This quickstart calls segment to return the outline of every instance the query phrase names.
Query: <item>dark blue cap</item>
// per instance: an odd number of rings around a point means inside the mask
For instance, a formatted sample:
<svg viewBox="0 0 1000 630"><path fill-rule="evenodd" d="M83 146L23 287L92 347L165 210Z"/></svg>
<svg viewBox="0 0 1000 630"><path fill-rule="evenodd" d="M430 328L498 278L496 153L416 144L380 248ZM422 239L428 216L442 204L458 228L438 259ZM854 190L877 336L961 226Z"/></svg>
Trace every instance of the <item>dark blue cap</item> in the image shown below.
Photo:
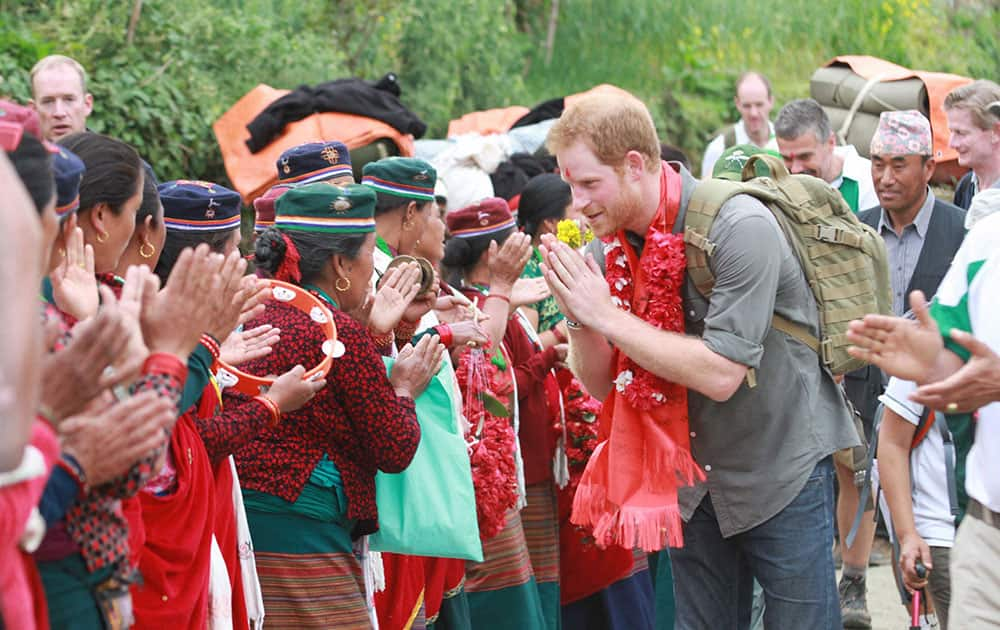
<svg viewBox="0 0 1000 630"><path fill-rule="evenodd" d="M280 183L292 183L303 184L327 180L341 176L353 176L350 154L346 145L338 141L308 143L296 146L283 152L277 162L277 170Z"/></svg>
<svg viewBox="0 0 1000 630"><path fill-rule="evenodd" d="M194 180L176 180L159 184L158 190L164 210L164 223L168 229L179 230L213 232L229 230L240 226L241 216L241 198L238 193L216 183Z"/></svg>
<svg viewBox="0 0 1000 630"><path fill-rule="evenodd" d="M79 157L67 149L58 145L46 143L52 153L52 165L56 189L56 212L58 216L63 217L77 210L80 203L79 192L81 181L86 169L84 164Z"/></svg>

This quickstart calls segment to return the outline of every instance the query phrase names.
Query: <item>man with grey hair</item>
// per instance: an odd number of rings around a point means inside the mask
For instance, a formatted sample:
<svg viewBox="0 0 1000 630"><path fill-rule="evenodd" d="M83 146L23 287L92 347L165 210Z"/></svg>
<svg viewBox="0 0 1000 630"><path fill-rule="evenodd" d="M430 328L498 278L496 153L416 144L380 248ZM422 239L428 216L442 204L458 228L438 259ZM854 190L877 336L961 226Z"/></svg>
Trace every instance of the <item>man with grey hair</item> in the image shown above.
<svg viewBox="0 0 1000 630"><path fill-rule="evenodd" d="M827 114L814 99L799 99L787 103L780 111L775 121L775 130L779 152L791 174L802 173L821 178L839 191L854 212L880 205L871 178L871 164L868 160L860 156L852 145L838 146Z"/></svg>
<svg viewBox="0 0 1000 630"><path fill-rule="evenodd" d="M86 89L86 74L82 66L74 59L61 55L50 55L37 62L31 71L32 98L29 104L39 115L42 133L45 139L54 142L67 135L85 130L87 117L91 114L93 106L93 97Z"/></svg>
<svg viewBox="0 0 1000 630"><path fill-rule="evenodd" d="M987 80L979 80L957 88L946 96L943 106L947 117L950 134L949 146L957 151L959 165L971 170L959 180L955 190L954 204L964 209L968 209L973 198L979 191L1000 186L1000 84Z"/></svg>

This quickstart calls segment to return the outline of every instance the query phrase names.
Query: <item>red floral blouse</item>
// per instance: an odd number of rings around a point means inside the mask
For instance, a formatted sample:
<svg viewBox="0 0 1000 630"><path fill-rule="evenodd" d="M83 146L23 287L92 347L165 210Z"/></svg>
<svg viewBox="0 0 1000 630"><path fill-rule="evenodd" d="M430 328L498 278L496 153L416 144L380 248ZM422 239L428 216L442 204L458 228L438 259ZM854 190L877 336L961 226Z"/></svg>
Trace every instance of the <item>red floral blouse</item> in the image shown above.
<svg viewBox="0 0 1000 630"><path fill-rule="evenodd" d="M377 531L377 511L375 501L375 471L399 472L407 467L415 454L420 438L413 399L397 397L386 375L384 364L370 337L360 324L338 310L332 310L338 338L347 351L334 360L325 387L301 409L283 416L277 427L265 430L235 454L242 487L274 495L291 502L297 499L316 465L326 452L341 473L348 502L348 518L358 520L353 535L358 536ZM308 369L321 363L324 338L322 331L306 314L286 304L270 303L261 319L245 324L249 328L267 323L281 329L281 339L270 355L241 366L241 370L258 375L281 374L300 363ZM225 397L238 396L227 392Z"/></svg>

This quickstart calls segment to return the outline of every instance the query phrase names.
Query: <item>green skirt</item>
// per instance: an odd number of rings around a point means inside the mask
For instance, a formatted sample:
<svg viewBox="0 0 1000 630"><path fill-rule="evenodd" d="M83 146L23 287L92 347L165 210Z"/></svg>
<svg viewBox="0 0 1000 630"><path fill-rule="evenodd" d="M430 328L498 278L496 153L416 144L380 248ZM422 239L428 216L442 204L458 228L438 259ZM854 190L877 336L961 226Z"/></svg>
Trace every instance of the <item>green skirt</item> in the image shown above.
<svg viewBox="0 0 1000 630"><path fill-rule="evenodd" d="M89 572L81 555L77 553L61 560L37 563L44 590L52 630L104 630L105 626L104 620L94 592L96 587L110 578L113 571L109 566L92 573Z"/></svg>

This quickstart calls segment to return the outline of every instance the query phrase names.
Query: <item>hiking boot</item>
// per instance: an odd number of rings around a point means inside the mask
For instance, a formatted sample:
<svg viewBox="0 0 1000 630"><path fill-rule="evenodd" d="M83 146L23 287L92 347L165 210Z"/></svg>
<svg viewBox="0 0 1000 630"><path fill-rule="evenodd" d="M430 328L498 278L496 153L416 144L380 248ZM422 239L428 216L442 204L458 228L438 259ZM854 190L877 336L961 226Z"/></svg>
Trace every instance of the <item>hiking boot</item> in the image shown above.
<svg viewBox="0 0 1000 630"><path fill-rule="evenodd" d="M842 576L838 588L841 608L842 624L845 629L871 630L871 616L867 608L866 595L866 581L864 576L850 577Z"/></svg>
<svg viewBox="0 0 1000 630"><path fill-rule="evenodd" d="M892 564L892 545L886 538L876 537L873 542L872 548L869 557L869 566L883 566Z"/></svg>

